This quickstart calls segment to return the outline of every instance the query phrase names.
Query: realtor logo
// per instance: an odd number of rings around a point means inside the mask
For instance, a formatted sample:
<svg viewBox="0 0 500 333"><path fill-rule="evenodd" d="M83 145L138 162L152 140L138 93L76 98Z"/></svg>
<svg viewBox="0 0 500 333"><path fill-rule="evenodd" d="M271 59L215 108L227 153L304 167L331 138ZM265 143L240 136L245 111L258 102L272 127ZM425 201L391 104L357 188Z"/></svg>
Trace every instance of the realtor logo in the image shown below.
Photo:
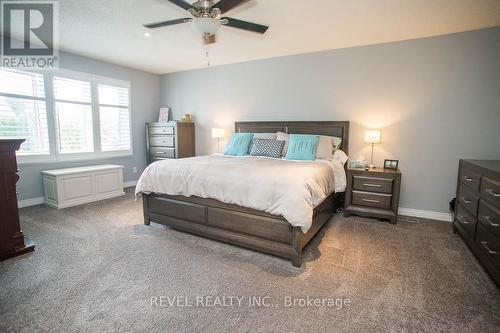
<svg viewBox="0 0 500 333"><path fill-rule="evenodd" d="M1 38L1 53L0 66L3 67L19 69L32 69L36 70L45 69L57 69L59 57L58 52L58 26L59 4L58 0L31 0L19 1L5 0L1 2L1 27L2 31Z"/></svg>

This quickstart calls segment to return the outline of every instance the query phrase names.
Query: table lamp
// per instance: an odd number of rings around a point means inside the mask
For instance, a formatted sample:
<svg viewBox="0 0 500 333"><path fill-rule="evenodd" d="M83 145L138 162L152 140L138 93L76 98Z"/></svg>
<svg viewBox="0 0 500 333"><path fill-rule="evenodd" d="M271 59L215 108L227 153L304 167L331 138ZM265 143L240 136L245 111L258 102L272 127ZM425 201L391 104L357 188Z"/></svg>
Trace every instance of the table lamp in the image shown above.
<svg viewBox="0 0 500 333"><path fill-rule="evenodd" d="M371 162L369 166L370 170L376 167L373 165L373 161L374 147L375 143L380 143L381 141L381 130L365 130L364 136L366 144L367 143L371 143L372 150L371 155Z"/></svg>
<svg viewBox="0 0 500 333"><path fill-rule="evenodd" d="M218 139L217 140L218 148L217 152L220 152L220 142L223 137L224 139L224 129L218 128L212 128L212 138Z"/></svg>

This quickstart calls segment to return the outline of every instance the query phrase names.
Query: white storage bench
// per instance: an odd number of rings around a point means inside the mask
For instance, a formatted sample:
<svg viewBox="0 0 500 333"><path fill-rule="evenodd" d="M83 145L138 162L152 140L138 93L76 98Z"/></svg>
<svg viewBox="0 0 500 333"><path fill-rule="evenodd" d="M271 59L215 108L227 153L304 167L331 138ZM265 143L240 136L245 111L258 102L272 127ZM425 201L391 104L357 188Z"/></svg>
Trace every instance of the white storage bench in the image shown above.
<svg viewBox="0 0 500 333"><path fill-rule="evenodd" d="M44 192L44 201L46 205L59 209L82 204L124 195L123 184L123 166L115 165L98 165L92 166L42 171Z"/></svg>

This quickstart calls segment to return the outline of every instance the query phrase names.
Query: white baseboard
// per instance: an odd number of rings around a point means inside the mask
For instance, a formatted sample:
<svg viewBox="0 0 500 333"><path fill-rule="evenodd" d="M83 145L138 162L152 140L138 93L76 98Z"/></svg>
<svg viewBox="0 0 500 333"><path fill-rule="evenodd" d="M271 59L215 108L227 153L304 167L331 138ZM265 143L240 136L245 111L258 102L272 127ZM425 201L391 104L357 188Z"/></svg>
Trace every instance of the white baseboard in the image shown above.
<svg viewBox="0 0 500 333"><path fill-rule="evenodd" d="M447 213L432 211L415 209L409 208L399 207L398 211L398 215L417 217L442 221L451 222L453 221L452 215L451 213Z"/></svg>
<svg viewBox="0 0 500 333"><path fill-rule="evenodd" d="M133 187L137 185L138 180L132 180L134 181L130 181L124 182L124 188Z"/></svg>
<svg viewBox="0 0 500 333"><path fill-rule="evenodd" d="M22 200L18 200L18 207L21 208L37 205L43 204L44 202L44 197L36 197L34 198Z"/></svg>

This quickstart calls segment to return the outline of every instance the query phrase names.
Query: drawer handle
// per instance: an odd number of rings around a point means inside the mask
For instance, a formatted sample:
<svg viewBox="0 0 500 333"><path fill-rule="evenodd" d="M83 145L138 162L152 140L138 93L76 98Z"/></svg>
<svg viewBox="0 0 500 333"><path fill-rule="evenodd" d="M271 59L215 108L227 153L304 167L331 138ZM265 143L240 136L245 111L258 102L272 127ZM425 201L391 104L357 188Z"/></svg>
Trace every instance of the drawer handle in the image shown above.
<svg viewBox="0 0 500 333"><path fill-rule="evenodd" d="M481 241L482 246L486 249L489 254L496 255L497 253L498 252L490 249L487 244L489 244L485 241Z"/></svg>
<svg viewBox="0 0 500 333"><path fill-rule="evenodd" d="M379 184L364 183L363 186L372 187L378 187L378 188L382 186Z"/></svg>
<svg viewBox="0 0 500 333"><path fill-rule="evenodd" d="M464 176L464 180L468 182L472 182L476 180L476 179L466 176Z"/></svg>
<svg viewBox="0 0 500 333"><path fill-rule="evenodd" d="M362 201L367 202L376 203L380 203L380 201L378 200L371 199L367 199L363 198Z"/></svg>
<svg viewBox="0 0 500 333"><path fill-rule="evenodd" d="M459 221L460 222L463 224L469 224L470 222L471 221L467 221L464 217L465 216L459 215L458 214L457 218Z"/></svg>
<svg viewBox="0 0 500 333"><path fill-rule="evenodd" d="M468 198L464 196L462 197L461 198L463 203L468 204L470 204L472 202L471 199Z"/></svg>
<svg viewBox="0 0 500 333"><path fill-rule="evenodd" d="M494 223L491 221L491 217L489 216L483 216L485 215L481 216L480 215L479 219L493 227L496 227L500 226L499 224Z"/></svg>
<svg viewBox="0 0 500 333"><path fill-rule="evenodd" d="M486 192L491 195L495 197L499 197L500 195L500 193L493 192L495 191L492 189L485 189L485 193Z"/></svg>

